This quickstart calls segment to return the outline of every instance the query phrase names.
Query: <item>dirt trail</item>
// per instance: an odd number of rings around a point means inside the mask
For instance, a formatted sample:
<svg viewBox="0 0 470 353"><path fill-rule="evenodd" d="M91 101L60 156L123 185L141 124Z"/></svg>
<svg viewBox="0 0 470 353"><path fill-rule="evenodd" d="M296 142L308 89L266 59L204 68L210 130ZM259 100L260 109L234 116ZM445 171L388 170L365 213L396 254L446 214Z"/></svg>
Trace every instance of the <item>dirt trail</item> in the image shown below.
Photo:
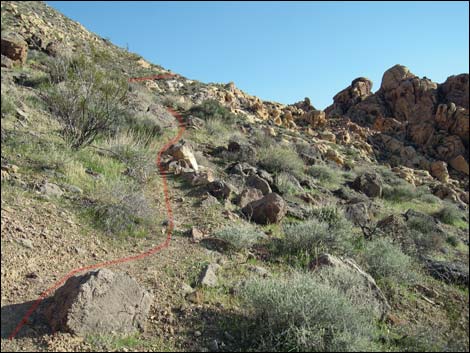
<svg viewBox="0 0 470 353"><path fill-rule="evenodd" d="M26 323L30 317L38 307L40 303L71 277L78 273L105 267L117 264L125 263L136 260L139 260L154 254L169 247L174 227L174 223L173 212L171 206L168 188L166 173L161 163L161 157L165 151L180 140L185 130L185 124L180 114L170 108L166 108L170 113L178 122L178 131L176 136L168 141L159 151L156 158L156 163L162 179L163 190L165 201L165 205L167 213L168 225L166 229L166 238L164 242L146 251L136 255L120 258L99 263L74 269L40 294L39 298L35 300L23 318L11 333L8 338L12 340ZM129 82L135 82L148 80L167 79L176 76L172 74L163 74L146 77L129 78Z"/></svg>

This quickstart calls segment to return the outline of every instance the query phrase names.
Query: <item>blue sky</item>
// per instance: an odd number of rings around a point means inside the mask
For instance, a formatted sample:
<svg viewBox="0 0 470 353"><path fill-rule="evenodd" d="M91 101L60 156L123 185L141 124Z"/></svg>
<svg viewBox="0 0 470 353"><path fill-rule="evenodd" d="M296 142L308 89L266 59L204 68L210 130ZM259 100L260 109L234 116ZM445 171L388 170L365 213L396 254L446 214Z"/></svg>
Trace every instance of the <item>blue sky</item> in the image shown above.
<svg viewBox="0 0 470 353"><path fill-rule="evenodd" d="M315 107L322 109L332 103L332 97L357 77L366 76L374 82L373 90L378 90L384 70L398 63L408 66L413 73L441 83L450 75L469 71L469 2L255 2L110 2L46 1L52 6L98 35L108 38L115 44L141 55L148 60L190 78L206 82L234 82L240 88L265 100L292 103L309 96Z"/></svg>

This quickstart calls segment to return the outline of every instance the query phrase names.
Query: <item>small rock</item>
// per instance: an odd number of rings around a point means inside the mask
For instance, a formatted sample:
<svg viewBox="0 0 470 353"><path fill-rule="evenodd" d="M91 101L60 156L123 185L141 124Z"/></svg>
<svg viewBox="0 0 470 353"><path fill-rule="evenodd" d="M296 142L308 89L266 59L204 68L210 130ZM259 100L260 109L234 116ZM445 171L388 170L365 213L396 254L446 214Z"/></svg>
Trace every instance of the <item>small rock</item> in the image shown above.
<svg viewBox="0 0 470 353"><path fill-rule="evenodd" d="M217 284L217 277L216 272L220 269L220 265L216 264L217 263L213 263L208 265L207 265L202 272L199 279L199 284L203 286L211 287L215 287Z"/></svg>
<svg viewBox="0 0 470 353"><path fill-rule="evenodd" d="M31 240L22 238L19 238L15 240L21 245L25 247L25 248L32 249L34 248Z"/></svg>

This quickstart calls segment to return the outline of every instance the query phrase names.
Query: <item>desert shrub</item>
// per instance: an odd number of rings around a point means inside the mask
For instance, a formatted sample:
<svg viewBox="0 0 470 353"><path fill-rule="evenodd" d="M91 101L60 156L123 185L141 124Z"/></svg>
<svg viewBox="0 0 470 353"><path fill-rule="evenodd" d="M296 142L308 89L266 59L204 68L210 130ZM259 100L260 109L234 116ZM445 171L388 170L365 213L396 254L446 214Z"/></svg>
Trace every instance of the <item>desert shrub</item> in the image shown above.
<svg viewBox="0 0 470 353"><path fill-rule="evenodd" d="M258 154L259 158L259 162L260 166L270 172L275 173L288 172L296 176L300 176L303 172L304 164L302 160L295 151L287 147L276 145L271 145L268 147L260 149Z"/></svg>
<svg viewBox="0 0 470 353"><path fill-rule="evenodd" d="M152 220L156 215L151 204L143 192L135 185L118 180L112 182L108 181L95 190L96 201L92 207L92 212L96 223L107 233L111 235L133 235L137 234L151 224Z"/></svg>
<svg viewBox="0 0 470 353"><path fill-rule="evenodd" d="M293 178L291 174L284 172L280 172L276 177L276 185L279 192L279 193L284 194L294 194L299 191L299 188L293 180Z"/></svg>
<svg viewBox="0 0 470 353"><path fill-rule="evenodd" d="M435 215L440 221L447 224L454 225L459 221L463 219L463 212L456 206L452 204L448 203L446 203Z"/></svg>
<svg viewBox="0 0 470 353"><path fill-rule="evenodd" d="M396 185L391 186L391 185L383 184L383 198L390 201L397 202L401 202L408 201L414 199L417 195L417 191L415 187L408 183L404 181Z"/></svg>
<svg viewBox="0 0 470 353"><path fill-rule="evenodd" d="M340 171L333 167L329 165L312 165L307 170L307 174L317 179L322 183L340 184L341 180L341 176Z"/></svg>
<svg viewBox="0 0 470 353"><path fill-rule="evenodd" d="M1 96L1 114L2 118L13 114L15 110L15 105L12 99L8 96L2 93Z"/></svg>
<svg viewBox="0 0 470 353"><path fill-rule="evenodd" d="M192 102L185 99L184 98L184 97L176 95L166 95L162 98L161 103L163 106L184 111L190 110L192 106Z"/></svg>
<svg viewBox="0 0 470 353"><path fill-rule="evenodd" d="M317 208L313 210L313 215L319 220L328 224L331 229L336 229L348 226L349 224L342 210L337 207L333 206L322 206L324 207Z"/></svg>
<svg viewBox="0 0 470 353"><path fill-rule="evenodd" d="M409 229L407 236L412 242L412 247L408 246L402 250L406 252L406 253L412 255L416 252L421 255L421 254L425 254L441 249L444 243L445 239L443 235L432 231L433 230L425 231L419 231L420 227L415 224ZM423 229L431 229L427 227L428 228L420 228Z"/></svg>
<svg viewBox="0 0 470 353"><path fill-rule="evenodd" d="M144 114L142 115L133 115L130 114L126 116L124 123L125 128L141 143L147 146L157 137L162 136L162 128L160 124L156 120L153 116Z"/></svg>
<svg viewBox="0 0 470 353"><path fill-rule="evenodd" d="M390 281L402 283L412 279L414 273L413 264L411 257L402 252L402 250L388 240L379 238L366 244L365 253L365 260L367 264L368 271L374 278L378 278L390 280Z"/></svg>
<svg viewBox="0 0 470 353"><path fill-rule="evenodd" d="M214 237L222 239L228 241L236 250L240 250L245 248L249 248L259 241L264 237L264 234L256 230L253 226L245 225L234 226L226 227L218 231L214 235Z"/></svg>
<svg viewBox="0 0 470 353"><path fill-rule="evenodd" d="M222 104L215 100L206 100L200 104L192 107L189 112L191 114L204 120L213 119L219 120L227 122L235 122L238 118L238 116L230 111L230 110L222 105Z"/></svg>
<svg viewBox="0 0 470 353"><path fill-rule="evenodd" d="M303 222L287 224L283 227L284 233L284 238L276 239L273 243L273 252L279 256L285 256L291 262L296 265L305 266L318 254L323 252L336 253L344 253L350 248L350 233L346 233L340 227L334 226L330 226L327 222L311 219Z"/></svg>
<svg viewBox="0 0 470 353"><path fill-rule="evenodd" d="M287 277L268 279L252 279L245 284L241 291L241 297L259 323L255 332L259 351L366 351L374 349L375 328L370 316L373 310L366 301L360 301L356 293L348 293L323 280L320 276L309 273L294 273ZM352 283L361 281L356 278ZM354 274L345 274L351 276Z"/></svg>
<svg viewBox="0 0 470 353"><path fill-rule="evenodd" d="M432 204L439 204L441 203L441 199L440 199L436 196L430 193L423 193L419 196L419 200L423 202L423 203Z"/></svg>
<svg viewBox="0 0 470 353"><path fill-rule="evenodd" d="M140 183L144 183L148 181L152 174L156 173L157 169L154 150L149 146L147 137L142 138L140 134L136 136L134 132L128 130L109 139L105 142L106 150L111 151L111 156L124 163L126 166L125 174L135 179Z"/></svg>
<svg viewBox="0 0 470 353"><path fill-rule="evenodd" d="M45 90L45 99L54 115L62 125L62 134L66 142L75 149L91 144L98 135L109 132L114 120L123 114L125 101L127 93L127 83L121 76L102 71L95 63L83 56L78 56L67 58L59 58L53 61L50 67L51 86Z"/></svg>

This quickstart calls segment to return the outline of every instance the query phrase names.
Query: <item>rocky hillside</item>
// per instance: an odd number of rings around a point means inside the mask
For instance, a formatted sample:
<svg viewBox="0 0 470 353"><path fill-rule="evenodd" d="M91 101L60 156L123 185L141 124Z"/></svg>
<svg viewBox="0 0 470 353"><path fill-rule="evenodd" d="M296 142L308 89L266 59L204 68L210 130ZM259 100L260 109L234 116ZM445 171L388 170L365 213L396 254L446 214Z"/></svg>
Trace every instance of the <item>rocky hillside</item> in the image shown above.
<svg viewBox="0 0 470 353"><path fill-rule="evenodd" d="M289 105L265 101L241 91L233 84L203 83L171 72L90 32L41 2L2 1L1 78L1 142L2 351L396 351L469 350L468 312L469 96L468 74L452 75L442 85L414 75L404 66L396 65L385 72L379 89L373 94L371 81L361 76L333 98L333 104L324 111L316 109L308 98ZM180 130L175 114L184 119L184 137L167 147L157 168L156 155ZM167 178L174 223L168 213L162 177ZM140 256L164 243L171 232L170 246L150 256ZM136 258L118 265L114 259ZM41 295L40 301L29 316L28 311Z"/></svg>

